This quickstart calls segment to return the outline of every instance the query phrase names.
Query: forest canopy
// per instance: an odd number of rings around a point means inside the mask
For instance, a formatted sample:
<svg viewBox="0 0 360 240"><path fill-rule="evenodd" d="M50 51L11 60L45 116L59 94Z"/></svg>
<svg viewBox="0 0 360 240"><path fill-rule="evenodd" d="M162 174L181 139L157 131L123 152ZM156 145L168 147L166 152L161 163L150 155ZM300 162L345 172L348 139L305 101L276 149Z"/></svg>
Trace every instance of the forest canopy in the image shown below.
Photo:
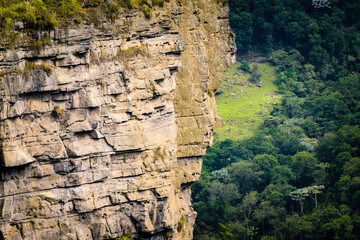
<svg viewBox="0 0 360 240"><path fill-rule="evenodd" d="M253 51L261 52L277 70L276 84L282 97L282 103L278 104L254 135L242 140L234 140L216 141L213 147L208 149L204 159L203 170L200 180L193 185L193 207L198 213L194 235L196 239L360 239L360 81L359 77L360 63L360 1L346 0L313 1L309 0L229 0L231 27L236 36L239 58ZM239 71L254 71L246 61L241 64Z"/></svg>

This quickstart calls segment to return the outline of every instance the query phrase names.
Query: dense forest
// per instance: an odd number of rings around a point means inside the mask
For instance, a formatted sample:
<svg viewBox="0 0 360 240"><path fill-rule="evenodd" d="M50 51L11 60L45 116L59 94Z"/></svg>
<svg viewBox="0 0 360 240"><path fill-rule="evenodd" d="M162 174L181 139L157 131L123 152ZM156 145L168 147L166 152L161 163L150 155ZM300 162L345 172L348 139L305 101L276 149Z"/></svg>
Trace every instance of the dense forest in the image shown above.
<svg viewBox="0 0 360 240"><path fill-rule="evenodd" d="M282 96L282 102L276 106L254 135L241 141L235 140L216 141L213 147L208 149L204 159L202 175L193 188L193 207L198 212L194 235L196 239L360 239L360 81L359 77L360 63L360 1L348 0L229 0L231 26L236 36L239 57L250 51L260 51L277 70L276 84ZM243 61L239 69L251 72L251 81L257 82L257 69L250 68L248 62Z"/></svg>

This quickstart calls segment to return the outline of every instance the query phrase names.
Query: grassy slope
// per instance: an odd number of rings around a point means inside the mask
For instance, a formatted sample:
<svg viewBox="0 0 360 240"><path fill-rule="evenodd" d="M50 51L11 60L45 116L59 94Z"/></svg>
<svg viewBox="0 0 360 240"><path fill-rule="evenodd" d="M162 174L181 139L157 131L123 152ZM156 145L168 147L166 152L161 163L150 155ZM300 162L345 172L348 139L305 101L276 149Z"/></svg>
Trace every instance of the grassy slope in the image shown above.
<svg viewBox="0 0 360 240"><path fill-rule="evenodd" d="M257 72L262 74L260 81L262 81L262 87L260 88L253 84L249 84L246 80L250 77L250 73L244 73L237 70L238 64L234 64L224 75L224 79L230 78L228 80L224 80L220 86L219 91L225 91L221 94L216 96L216 99L218 115L224 120L225 124L224 126L216 129L216 140L223 140L227 139L238 140L250 137L269 115L275 103L279 105L281 96L277 93L277 88L274 82L276 78L275 68L267 63L255 63L258 67ZM240 86L240 82L245 83L245 86ZM233 92L236 96L230 96ZM253 68L253 63L251 67Z"/></svg>

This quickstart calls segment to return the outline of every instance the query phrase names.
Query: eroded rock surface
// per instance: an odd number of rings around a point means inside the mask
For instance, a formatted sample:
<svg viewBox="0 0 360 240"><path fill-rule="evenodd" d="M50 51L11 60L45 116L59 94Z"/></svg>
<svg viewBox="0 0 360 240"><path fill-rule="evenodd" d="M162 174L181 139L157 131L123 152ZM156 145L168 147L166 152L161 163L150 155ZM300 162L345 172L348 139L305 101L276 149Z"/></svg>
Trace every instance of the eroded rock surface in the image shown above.
<svg viewBox="0 0 360 240"><path fill-rule="evenodd" d="M162 7L154 9L152 19L146 19L139 10L126 11L114 23L85 24L48 32L52 44L36 50L25 44L14 49L0 50L0 67L3 72L0 83L0 233L7 239L111 239L128 232L138 239L192 239L192 231L196 214L191 207L190 188L200 175L202 158L207 146L212 143L212 130L218 121L213 94L220 83L223 72L233 60L235 48L228 22L228 9L212 0L170 1ZM184 219L184 226L179 226L179 219Z"/></svg>

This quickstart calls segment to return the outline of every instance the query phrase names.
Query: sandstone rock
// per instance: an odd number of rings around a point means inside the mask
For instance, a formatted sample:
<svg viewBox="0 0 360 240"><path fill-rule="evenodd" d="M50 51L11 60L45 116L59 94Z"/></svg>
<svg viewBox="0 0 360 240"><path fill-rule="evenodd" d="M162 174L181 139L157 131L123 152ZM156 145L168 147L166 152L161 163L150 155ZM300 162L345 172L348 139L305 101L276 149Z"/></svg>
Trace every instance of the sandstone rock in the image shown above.
<svg viewBox="0 0 360 240"><path fill-rule="evenodd" d="M12 106L10 115L8 117L20 116L25 110L25 105L24 101L18 101Z"/></svg>
<svg viewBox="0 0 360 240"><path fill-rule="evenodd" d="M3 142L1 148L2 148L2 152L1 165L5 167L14 167L23 165L31 163L35 161L36 161L36 159L32 157L27 148L22 144L18 141L11 142L7 141L9 142Z"/></svg>
<svg viewBox="0 0 360 240"><path fill-rule="evenodd" d="M120 9L119 17L110 22L103 18L98 24L85 23L49 31L33 31L40 38L49 35L50 44L38 49L32 49L25 42L13 50L0 49L0 71L9 72L0 78L0 233L7 239L59 239L63 240L104 239L114 239L126 233L138 239L192 239L192 231L196 215L191 206L191 184L199 178L205 148L212 143L212 129L222 121L217 118L214 98L207 93L208 89L215 92L222 78L222 73L234 59L235 46L227 18L228 9L217 5L213 0L187 1L166 0L163 7L154 7L152 19L146 19L140 9ZM24 70L26 60L37 65L45 63L51 67L51 72L39 66L29 71L11 71L17 69ZM178 221L183 217L186 223L183 229L177 230ZM18 34L25 34L20 26Z"/></svg>
<svg viewBox="0 0 360 240"><path fill-rule="evenodd" d="M74 140L64 140L64 144L69 155L69 156L76 157L92 154L97 153L106 153L111 152L114 150L102 139L96 140L88 138L84 138L86 139Z"/></svg>

